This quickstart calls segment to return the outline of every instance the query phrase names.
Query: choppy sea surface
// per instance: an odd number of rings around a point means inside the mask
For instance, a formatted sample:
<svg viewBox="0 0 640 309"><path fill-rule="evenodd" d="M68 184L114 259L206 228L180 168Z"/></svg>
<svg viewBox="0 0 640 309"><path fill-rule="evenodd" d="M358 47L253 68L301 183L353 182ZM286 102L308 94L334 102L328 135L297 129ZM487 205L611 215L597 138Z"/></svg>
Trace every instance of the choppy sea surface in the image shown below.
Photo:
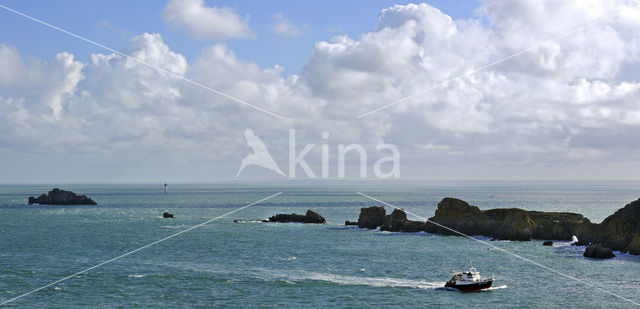
<svg viewBox="0 0 640 309"><path fill-rule="evenodd" d="M521 242L498 241L492 244L582 281L576 281L466 238L419 233L411 234L382 232L343 226L345 220L356 221L360 208L380 204L355 193L361 192L424 217L431 217L443 197L458 197L482 208L515 207L531 210L579 212L596 223L640 196L640 182L468 182L342 183L304 182L298 183L170 184L168 194L162 194L162 185L61 185L60 188L86 194L98 202L100 206L64 206L26 205L27 197L49 191L52 185L0 185L0 303L278 192L278 196L23 297L4 306L19 308L69 308L278 307L410 308L419 307L463 307L632 308L633 304L602 291L598 287L635 302L640 302L640 257L622 254L611 260L590 260L582 257L583 248L556 241L554 247L543 247L541 241ZM495 275L494 289L475 293L463 293L442 289L452 269L466 269L468 263L470 257L482 275ZM264 219L277 213L304 213L309 208L327 218L327 225L263 223L233 223L234 219ZM174 212L176 219L162 219L163 211Z"/></svg>

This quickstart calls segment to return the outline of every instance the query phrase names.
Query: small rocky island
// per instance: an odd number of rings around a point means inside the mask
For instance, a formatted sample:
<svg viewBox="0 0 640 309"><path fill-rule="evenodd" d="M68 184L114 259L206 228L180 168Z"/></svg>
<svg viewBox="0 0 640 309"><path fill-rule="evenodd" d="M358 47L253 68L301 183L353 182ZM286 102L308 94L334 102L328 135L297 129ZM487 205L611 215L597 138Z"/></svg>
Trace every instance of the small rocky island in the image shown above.
<svg viewBox="0 0 640 309"><path fill-rule="evenodd" d="M614 257L610 250L632 253L636 255L640 254L640 200L634 201L607 218L600 224L591 223L588 219L577 213L528 211L516 208L482 210L459 199L453 198L445 198L439 203L434 216L426 222L408 220L405 211L396 209L388 216L384 207L377 206L362 208L357 223L360 228L374 229L379 227L383 231L406 232L418 232L423 231L431 233L462 236L453 230L469 235L490 237L496 240L505 240L528 241L534 239L553 240L571 240L574 234L580 239L577 245L597 245L585 252L585 256L600 258Z"/></svg>
<svg viewBox="0 0 640 309"><path fill-rule="evenodd" d="M55 188L49 191L47 195L43 194L36 198L32 196L27 200L29 205L35 204L58 205L97 205L97 203L90 198L85 195L78 195L73 192Z"/></svg>
<svg viewBox="0 0 640 309"><path fill-rule="evenodd" d="M306 223L325 224L327 220L317 213L307 209L306 215L294 214L296 213L288 214L276 214L275 216L269 217L269 222L280 222L287 223L289 222Z"/></svg>
<svg viewBox="0 0 640 309"><path fill-rule="evenodd" d="M615 257L611 249L604 247L599 244L594 244L589 246L584 250L583 256L591 258L597 258L602 259L611 258Z"/></svg>

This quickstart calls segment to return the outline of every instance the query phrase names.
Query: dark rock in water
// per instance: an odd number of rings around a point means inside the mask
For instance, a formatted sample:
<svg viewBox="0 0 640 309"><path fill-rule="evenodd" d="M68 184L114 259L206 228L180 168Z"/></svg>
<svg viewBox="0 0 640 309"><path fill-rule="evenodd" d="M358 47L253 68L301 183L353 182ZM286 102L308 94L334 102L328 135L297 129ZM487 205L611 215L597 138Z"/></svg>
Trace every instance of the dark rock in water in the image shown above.
<svg viewBox="0 0 640 309"><path fill-rule="evenodd" d="M521 209L493 209L484 211L461 200L453 198L445 198L439 203L434 216L428 222L407 220L406 213L399 209L395 209L391 215L385 216L385 211L383 207L376 207L362 208L358 222L360 227L373 228L379 227L382 231L416 232L423 231L431 233L454 235L480 235L490 237L496 240L512 240L551 239L570 239L577 227L588 221L582 215L570 213L525 211Z"/></svg>
<svg viewBox="0 0 640 309"><path fill-rule="evenodd" d="M380 227L380 231L405 231L409 232L411 229L409 226L412 221L408 221L406 215L404 211L398 209L394 209L390 215L384 217L383 223Z"/></svg>
<svg viewBox="0 0 640 309"><path fill-rule="evenodd" d="M528 211L515 208L482 210L461 200L453 198L444 198L438 205L434 215L427 222L407 220L405 212L396 208L391 215L387 215L384 207L375 206L366 208L362 208L358 220L358 227L373 229L379 227L384 231L416 232L423 231L431 233L454 235L461 236L461 233L471 236L479 235L489 237L493 240L515 240L526 241L534 239L544 239L571 240L575 234L579 240L575 245L599 244L614 251L628 252L636 255L640 254L640 200L635 201L618 210L599 224L592 223L582 215L576 213Z"/></svg>
<svg viewBox="0 0 640 309"><path fill-rule="evenodd" d="M245 221L241 219L240 219L234 219L233 222L236 223L241 223Z"/></svg>
<svg viewBox="0 0 640 309"><path fill-rule="evenodd" d="M423 231L426 226L424 222L407 220L406 213L399 209L395 209L390 215L386 215L386 211L384 207L374 206L373 207L361 208L361 212L358 221L358 226L361 228L375 229L379 226L381 231L391 231L414 232Z"/></svg>
<svg viewBox="0 0 640 309"><path fill-rule="evenodd" d="M265 223L270 222L271 221L264 219L259 221Z"/></svg>
<svg viewBox="0 0 640 309"><path fill-rule="evenodd" d="M547 212L527 211L515 208L511 209L498 209L482 210L475 206L470 205L466 202L455 198L445 198L439 203L434 216L428 222L407 220L406 213L400 209L396 209L386 217L384 207L376 207L362 208L358 222L359 226L372 229L380 226L380 230L389 231L414 232L424 231L431 233L454 235L480 235L490 237L497 240L563 239L570 240L577 227L589 221L579 214L555 212Z"/></svg>
<svg viewBox="0 0 640 309"><path fill-rule="evenodd" d="M36 198L34 197L29 197L28 202L29 205L34 204L62 205L97 205L97 203L90 198L85 195L78 195L73 192L54 188L53 190L49 191L47 195L43 194Z"/></svg>
<svg viewBox="0 0 640 309"><path fill-rule="evenodd" d="M372 206L374 207L362 208L357 222L359 227L362 228L374 229L383 224L384 219L386 212L384 207L378 206Z"/></svg>
<svg viewBox="0 0 640 309"><path fill-rule="evenodd" d="M477 207L455 198L445 198L439 204L434 217L428 220L445 226L468 235L481 235L502 240L519 240L523 241L535 239L557 239L570 240L576 229L589 221L580 214L560 212L550 212L526 211L518 208L481 210ZM455 232L429 223L427 231L431 232L456 235Z"/></svg>
<svg viewBox="0 0 640 309"><path fill-rule="evenodd" d="M358 224L357 222L349 221L345 221L345 225L347 226L351 226L352 225L357 226Z"/></svg>
<svg viewBox="0 0 640 309"><path fill-rule="evenodd" d="M543 246L551 246L553 245L553 241L547 240L549 241L544 241L543 244Z"/></svg>
<svg viewBox="0 0 640 309"><path fill-rule="evenodd" d="M585 253L584 251L583 256L593 258L604 259L611 258L615 257L615 256L610 248L604 247L599 244L595 244L586 248Z"/></svg>
<svg viewBox="0 0 640 309"><path fill-rule="evenodd" d="M170 212L164 212L163 214L163 218L175 218L174 214L168 213Z"/></svg>
<svg viewBox="0 0 640 309"><path fill-rule="evenodd" d="M575 233L579 240L579 245L594 244L598 244L616 251L627 252L636 255L640 254L640 199L630 203L605 219L601 224L586 224Z"/></svg>
<svg viewBox="0 0 640 309"><path fill-rule="evenodd" d="M301 215L293 213L291 214L278 214L269 218L269 222L281 222L285 223L288 222L311 223L323 224L327 221L320 215L308 209L305 215Z"/></svg>

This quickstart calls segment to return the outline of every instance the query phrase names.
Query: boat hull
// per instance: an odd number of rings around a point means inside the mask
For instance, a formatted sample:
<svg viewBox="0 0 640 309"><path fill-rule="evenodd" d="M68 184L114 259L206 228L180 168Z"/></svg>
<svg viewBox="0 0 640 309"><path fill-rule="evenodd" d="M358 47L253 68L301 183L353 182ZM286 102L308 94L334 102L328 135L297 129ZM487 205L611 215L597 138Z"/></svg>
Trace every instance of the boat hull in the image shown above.
<svg viewBox="0 0 640 309"><path fill-rule="evenodd" d="M493 280L487 280L485 281L477 282L466 284L457 284L456 282L452 282L450 281L445 284L445 287L450 288L454 288L464 292L470 292L477 291L490 288L493 282Z"/></svg>

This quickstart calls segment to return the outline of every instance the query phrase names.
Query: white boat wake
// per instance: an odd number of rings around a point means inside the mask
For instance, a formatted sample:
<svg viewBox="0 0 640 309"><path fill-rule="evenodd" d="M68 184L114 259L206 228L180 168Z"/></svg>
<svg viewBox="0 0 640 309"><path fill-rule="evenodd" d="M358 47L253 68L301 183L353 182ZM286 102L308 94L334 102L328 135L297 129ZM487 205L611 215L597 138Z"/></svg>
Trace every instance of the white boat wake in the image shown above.
<svg viewBox="0 0 640 309"><path fill-rule="evenodd" d="M422 280L417 280L383 277L369 277L351 276L332 274L297 271L286 274L281 274L280 279L273 278L271 279L281 280L288 283L294 283L308 281L320 281L333 283L343 285L357 285L377 287L391 287L410 288L430 290L450 290L444 287L445 282L430 282ZM501 285L478 291L479 292L507 289L507 285ZM452 290L458 291L456 288Z"/></svg>
<svg viewBox="0 0 640 309"><path fill-rule="evenodd" d="M353 276L301 271L281 271L265 270L255 274L261 279L268 280L277 280L289 283L296 283L310 281L317 281L328 282L343 285L359 285L377 287L398 287L424 289L436 289L444 287L445 282L430 282L422 280L417 280L383 277L371 277Z"/></svg>
<svg viewBox="0 0 640 309"><path fill-rule="evenodd" d="M180 265L176 263L166 265L196 271L206 271L212 273L231 275L248 275L257 279L265 281L278 281L289 284L297 284L305 282L327 282L342 285L353 285L377 287L408 288L431 290L450 290L444 287L445 281L431 281L385 277L371 277L352 275L344 275L325 273L296 270L280 270L260 268L252 268L244 269L241 273L216 270L204 265L197 266L190 263L189 267L184 267L188 265ZM483 291L499 290L507 288L506 284L489 288Z"/></svg>
<svg viewBox="0 0 640 309"><path fill-rule="evenodd" d="M482 290L480 291L488 291L495 290L506 289L507 287L507 285L502 285L498 286L492 287L488 289Z"/></svg>

